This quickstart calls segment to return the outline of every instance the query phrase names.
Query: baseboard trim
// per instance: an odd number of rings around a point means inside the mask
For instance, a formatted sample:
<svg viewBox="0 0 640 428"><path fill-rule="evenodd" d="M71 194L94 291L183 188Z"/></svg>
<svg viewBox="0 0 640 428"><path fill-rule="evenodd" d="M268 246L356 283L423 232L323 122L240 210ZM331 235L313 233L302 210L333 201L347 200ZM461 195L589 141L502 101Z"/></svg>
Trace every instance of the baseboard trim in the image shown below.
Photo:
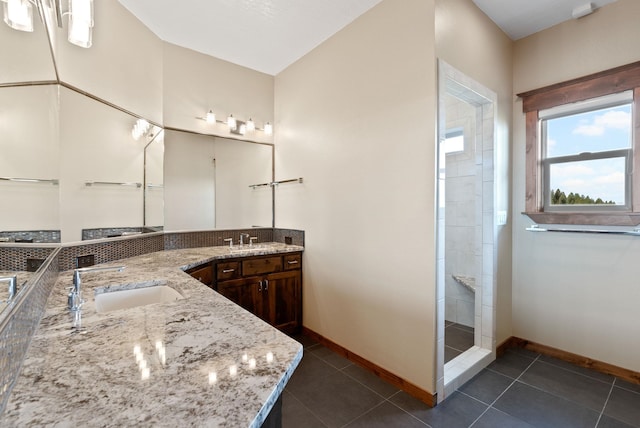
<svg viewBox="0 0 640 428"><path fill-rule="evenodd" d="M567 362L583 367L592 369L596 371L614 376L631 383L640 384L640 372L634 371L603 362L555 348L527 340L516 337L511 337L497 347L497 355L500 356L509 348L518 347L548 356L554 357Z"/></svg>
<svg viewBox="0 0 640 428"><path fill-rule="evenodd" d="M303 333L319 343L367 370L385 381L406 392L431 407L437 406L437 395L423 389L400 377L368 360L352 352L338 344L308 328L303 326L302 329Z"/></svg>

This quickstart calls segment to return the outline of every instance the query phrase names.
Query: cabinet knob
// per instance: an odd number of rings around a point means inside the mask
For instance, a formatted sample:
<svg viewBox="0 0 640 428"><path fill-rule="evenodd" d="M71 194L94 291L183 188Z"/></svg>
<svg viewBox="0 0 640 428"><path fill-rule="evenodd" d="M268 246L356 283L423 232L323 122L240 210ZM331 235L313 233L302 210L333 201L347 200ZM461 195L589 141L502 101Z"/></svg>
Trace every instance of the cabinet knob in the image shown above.
<svg viewBox="0 0 640 428"><path fill-rule="evenodd" d="M289 266L290 265L294 265L299 263L298 260L294 260L292 261L288 261Z"/></svg>
<svg viewBox="0 0 640 428"><path fill-rule="evenodd" d="M262 281L259 281L258 286L258 291L261 292L262 292Z"/></svg>
<svg viewBox="0 0 640 428"><path fill-rule="evenodd" d="M265 291L269 291L268 290L269 281L266 279L265 278L264 283L265 283L264 288Z"/></svg>
<svg viewBox="0 0 640 428"><path fill-rule="evenodd" d="M222 273L230 273L235 271L235 269L223 269Z"/></svg>

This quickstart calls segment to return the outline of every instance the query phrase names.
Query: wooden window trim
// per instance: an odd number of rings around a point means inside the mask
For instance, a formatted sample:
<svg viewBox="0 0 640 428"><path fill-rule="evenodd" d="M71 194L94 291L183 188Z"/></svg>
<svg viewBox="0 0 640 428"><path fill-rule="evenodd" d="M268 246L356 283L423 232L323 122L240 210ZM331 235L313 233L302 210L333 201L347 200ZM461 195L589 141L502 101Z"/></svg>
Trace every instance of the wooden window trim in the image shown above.
<svg viewBox="0 0 640 428"><path fill-rule="evenodd" d="M526 161L525 165L526 181L525 212L534 222L541 224L566 224L632 226L640 225L640 61L602 72L518 94L522 99L526 125ZM598 213L582 212L543 212L543 189L541 163L541 148L539 136L539 111L564 104L572 103L615 93L621 92L633 89L633 121L632 140L633 166L631 211Z"/></svg>

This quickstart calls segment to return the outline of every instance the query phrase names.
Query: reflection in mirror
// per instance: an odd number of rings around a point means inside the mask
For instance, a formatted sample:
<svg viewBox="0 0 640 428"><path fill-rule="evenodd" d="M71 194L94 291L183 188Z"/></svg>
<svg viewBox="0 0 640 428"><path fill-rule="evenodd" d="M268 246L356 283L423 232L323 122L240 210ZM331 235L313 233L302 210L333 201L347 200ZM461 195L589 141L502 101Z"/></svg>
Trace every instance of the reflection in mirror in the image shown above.
<svg viewBox="0 0 640 428"><path fill-rule="evenodd" d="M19 31L11 28L3 22L0 22L0 52L2 52L2 59L0 63L0 84L11 84L29 82L52 82L56 80L56 75L47 33L44 25L35 7L33 7L33 32ZM1 3L7 8L7 3Z"/></svg>
<svg viewBox="0 0 640 428"><path fill-rule="evenodd" d="M148 143L144 150L144 223L145 229L150 229L156 231L162 230L164 223L164 179L163 175L164 155L164 132L159 129L155 137L152 141Z"/></svg>
<svg viewBox="0 0 640 428"><path fill-rule="evenodd" d="M165 162L164 166L165 200L165 229L170 231L189 230L224 229L256 227L272 227L272 212L273 190L269 186L252 189L250 185L273 182L273 145L256 143L170 130L165 132Z"/></svg>
<svg viewBox="0 0 640 428"><path fill-rule="evenodd" d="M137 140L131 135L138 118L65 87L60 88L60 220L62 232L62 242L69 242L120 235L127 231L139 231L142 226L144 148L154 127L149 127L146 133Z"/></svg>
<svg viewBox="0 0 640 428"><path fill-rule="evenodd" d="M59 180L58 107L57 85L37 85L0 88L0 159L0 196L2 200L3 211L0 222L0 241L9 242L60 242L59 205Z"/></svg>

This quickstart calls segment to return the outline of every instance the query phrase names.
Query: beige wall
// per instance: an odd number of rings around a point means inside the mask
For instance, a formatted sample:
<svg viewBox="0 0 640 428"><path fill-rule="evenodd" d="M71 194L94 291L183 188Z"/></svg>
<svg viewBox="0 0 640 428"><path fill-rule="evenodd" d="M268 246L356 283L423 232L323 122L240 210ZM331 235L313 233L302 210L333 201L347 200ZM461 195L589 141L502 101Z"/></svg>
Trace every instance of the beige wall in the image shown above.
<svg viewBox="0 0 640 428"><path fill-rule="evenodd" d="M56 27L56 57L60 80L106 100L150 120L161 123L163 98L162 87L163 70L162 65L162 42L148 29L117 1L96 1L94 5L96 18L93 33L93 46L87 50L67 42L66 25L61 29Z"/></svg>
<svg viewBox="0 0 640 428"><path fill-rule="evenodd" d="M164 108L163 117L165 126L222 136L239 137L229 133L227 125L221 124L211 125L196 117L202 117L211 109L217 116L217 120L225 120L229 114L233 114L235 118L245 121L252 118L261 129L266 121L273 123L273 93L274 77L209 56L164 42L163 68L164 72L164 83L163 92ZM247 134L246 139L263 142L271 142L273 137L257 131L251 135Z"/></svg>
<svg viewBox="0 0 640 428"><path fill-rule="evenodd" d="M281 185L276 192L276 226L305 229L304 325L354 352L429 391L435 392L435 166L436 70L434 46L434 0L385 0L281 73L275 78L276 142L276 179L304 177L304 184Z"/></svg>
<svg viewBox="0 0 640 428"><path fill-rule="evenodd" d="M511 216L509 207L510 183L510 133L512 94L512 41L485 15L467 0L437 0L435 14L436 56L443 60L477 82L495 92L498 98L495 134L496 138L495 161L494 169L496 172L495 211L508 211L508 226L499 226L497 233L497 271L496 340L498 344L512 336L511 327Z"/></svg>
<svg viewBox="0 0 640 428"><path fill-rule="evenodd" d="M638 286L640 243L638 238L622 236L555 234L533 233L524 230L534 222L520 213L525 209L525 125L521 102L514 102L513 210L514 214L513 264L513 334L519 337L640 372L640 324L637 316L640 291ZM514 53L514 92L528 90L640 60L637 42L640 38L640 2L633 0L620 0L582 19L569 21L516 42Z"/></svg>

